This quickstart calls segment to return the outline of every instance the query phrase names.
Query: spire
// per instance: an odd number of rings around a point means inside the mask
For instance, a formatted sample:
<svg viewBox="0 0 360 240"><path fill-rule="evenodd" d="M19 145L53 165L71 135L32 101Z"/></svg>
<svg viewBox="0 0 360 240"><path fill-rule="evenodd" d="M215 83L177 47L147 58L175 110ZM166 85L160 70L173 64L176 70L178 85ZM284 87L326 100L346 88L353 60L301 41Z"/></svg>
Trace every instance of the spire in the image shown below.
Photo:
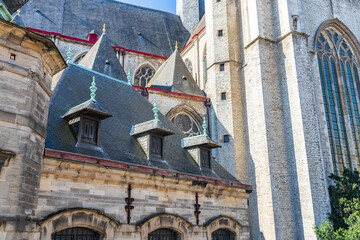
<svg viewBox="0 0 360 240"><path fill-rule="evenodd" d="M103 33L106 33L106 24L104 22L103 29Z"/></svg>
<svg viewBox="0 0 360 240"><path fill-rule="evenodd" d="M203 135L207 137L208 137L207 130L207 126L208 128L207 122L205 116L203 118L203 126L202 124L203 131Z"/></svg>
<svg viewBox="0 0 360 240"><path fill-rule="evenodd" d="M67 63L71 62L72 57L72 53L71 46L70 44L68 49L67 56Z"/></svg>
<svg viewBox="0 0 360 240"><path fill-rule="evenodd" d="M25 24L20 15L20 8L19 10L18 8L17 13L11 21L12 23L24 28L26 28Z"/></svg>
<svg viewBox="0 0 360 240"><path fill-rule="evenodd" d="M132 85L131 80L131 73L129 69L127 77L128 82L126 82L130 85Z"/></svg>
<svg viewBox="0 0 360 240"><path fill-rule="evenodd" d="M96 102L95 96L96 98L96 93L97 89L95 81L95 76L93 76L93 80L90 88L91 92L90 97L91 95L91 100L94 102Z"/></svg>
<svg viewBox="0 0 360 240"><path fill-rule="evenodd" d="M152 106L154 106L152 110L153 110L154 114L154 118L156 122L160 122L158 115L158 112L159 110L156 103L156 101L154 98L154 105Z"/></svg>
<svg viewBox="0 0 360 240"><path fill-rule="evenodd" d="M178 51L178 42L176 40L176 43L175 50Z"/></svg>

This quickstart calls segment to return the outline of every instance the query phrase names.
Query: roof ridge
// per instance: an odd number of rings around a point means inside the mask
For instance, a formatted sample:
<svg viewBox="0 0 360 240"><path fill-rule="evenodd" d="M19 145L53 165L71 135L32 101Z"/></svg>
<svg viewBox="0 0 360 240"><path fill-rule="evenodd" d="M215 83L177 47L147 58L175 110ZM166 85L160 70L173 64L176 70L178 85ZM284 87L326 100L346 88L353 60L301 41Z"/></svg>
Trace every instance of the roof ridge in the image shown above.
<svg viewBox="0 0 360 240"><path fill-rule="evenodd" d="M94 70L89 69L85 67L84 67L72 62L67 63L74 66L76 66L83 69L96 74L109 79L112 80L119 82L127 86L132 86L130 85L126 82L107 75L96 71Z"/></svg>

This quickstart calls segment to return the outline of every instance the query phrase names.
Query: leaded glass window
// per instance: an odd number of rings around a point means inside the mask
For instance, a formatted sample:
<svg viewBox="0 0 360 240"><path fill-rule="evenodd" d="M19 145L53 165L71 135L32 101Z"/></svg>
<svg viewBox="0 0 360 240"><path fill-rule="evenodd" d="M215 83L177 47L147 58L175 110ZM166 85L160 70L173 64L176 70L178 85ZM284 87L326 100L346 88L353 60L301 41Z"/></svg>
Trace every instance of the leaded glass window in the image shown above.
<svg viewBox="0 0 360 240"><path fill-rule="evenodd" d="M220 229L212 233L212 240L235 240L235 234L230 231L226 229Z"/></svg>
<svg viewBox="0 0 360 240"><path fill-rule="evenodd" d="M178 114L173 118L171 120L174 124L180 128L187 136L192 136L199 135L199 129L200 129L198 125L199 125L192 117L185 113L181 113L179 114Z"/></svg>
<svg viewBox="0 0 360 240"><path fill-rule="evenodd" d="M145 87L154 75L155 73L155 69L154 69L149 65L147 64L138 69L135 74L134 81L134 85L138 86Z"/></svg>
<svg viewBox="0 0 360 240"><path fill-rule="evenodd" d="M359 147L360 125L359 102L359 97L360 83L358 73L358 62L347 40L347 36L342 35L335 29L331 27L321 32L317 40L316 46L323 98L332 158L334 172L339 174L345 168L352 168L355 161L359 166Z"/></svg>
<svg viewBox="0 0 360 240"><path fill-rule="evenodd" d="M51 239L54 240L86 240L100 240L100 235L99 233L87 228L79 227L75 227L73 228L69 228L52 234Z"/></svg>
<svg viewBox="0 0 360 240"><path fill-rule="evenodd" d="M159 229L150 233L148 236L148 240L180 240L181 238L179 233L170 229L168 229L162 228L164 229Z"/></svg>

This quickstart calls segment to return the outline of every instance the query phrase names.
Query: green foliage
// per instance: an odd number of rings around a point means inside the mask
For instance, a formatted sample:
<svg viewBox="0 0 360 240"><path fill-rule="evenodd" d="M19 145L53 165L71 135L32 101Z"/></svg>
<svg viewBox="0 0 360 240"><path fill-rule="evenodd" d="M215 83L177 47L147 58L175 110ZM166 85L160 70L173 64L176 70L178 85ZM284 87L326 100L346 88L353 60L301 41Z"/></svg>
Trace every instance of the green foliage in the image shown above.
<svg viewBox="0 0 360 240"><path fill-rule="evenodd" d="M360 199L355 198L350 201L343 198L339 200L344 207L344 213L350 215L346 218L344 218L344 222L346 229L340 228L335 231L331 222L327 221L326 223L322 224L320 228L315 227L315 231L317 236L319 240L360 240Z"/></svg>
<svg viewBox="0 0 360 240"><path fill-rule="evenodd" d="M328 221L319 228L315 225L315 231L319 240L360 240L360 183L359 172L345 169L342 176L331 175L330 177L336 185L329 187L329 191L332 211Z"/></svg>
<svg viewBox="0 0 360 240"><path fill-rule="evenodd" d="M346 169L343 172L342 176L338 176L333 174L330 177L333 181L335 185L329 187L329 191L331 206L332 213L330 214L329 219L333 224L335 230L341 229L347 229L347 225L344 220L349 217L352 213L352 211L345 212L345 203L354 199L360 199L360 183L359 172Z"/></svg>

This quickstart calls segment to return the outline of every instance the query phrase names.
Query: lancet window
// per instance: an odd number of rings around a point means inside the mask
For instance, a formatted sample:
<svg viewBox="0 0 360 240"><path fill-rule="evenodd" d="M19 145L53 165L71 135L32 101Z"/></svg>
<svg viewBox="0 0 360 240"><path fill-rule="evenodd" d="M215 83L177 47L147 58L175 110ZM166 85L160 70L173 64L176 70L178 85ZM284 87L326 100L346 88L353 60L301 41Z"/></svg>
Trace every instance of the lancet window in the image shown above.
<svg viewBox="0 0 360 240"><path fill-rule="evenodd" d="M333 27L329 27L322 31L318 37L316 44L318 61L322 90L326 118L334 172L339 174L345 168L354 168L355 163L359 165L360 118L359 109L359 102L360 84L358 68L358 61L348 41L348 37L342 34Z"/></svg>

